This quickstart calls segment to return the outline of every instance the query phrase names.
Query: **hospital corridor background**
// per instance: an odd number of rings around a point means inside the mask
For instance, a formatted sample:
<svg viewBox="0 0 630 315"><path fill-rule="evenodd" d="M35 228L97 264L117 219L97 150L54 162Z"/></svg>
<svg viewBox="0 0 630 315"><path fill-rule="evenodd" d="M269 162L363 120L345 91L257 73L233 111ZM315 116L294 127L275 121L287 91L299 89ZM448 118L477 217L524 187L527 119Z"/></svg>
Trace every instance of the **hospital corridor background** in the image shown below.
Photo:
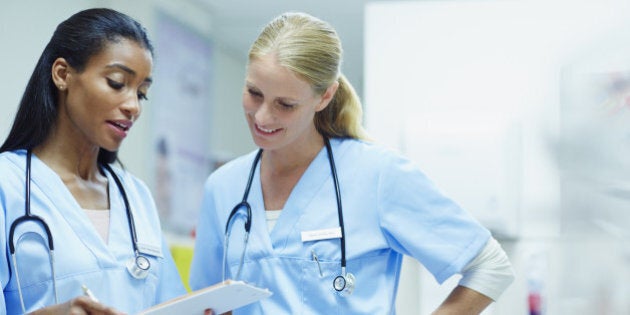
<svg viewBox="0 0 630 315"><path fill-rule="evenodd" d="M248 47L266 21L285 11L305 11L330 22L338 31L345 49L342 70L363 100L365 127L374 140L397 150L417 162L435 183L487 227L507 252L516 272L516 280L497 302L484 311L484 315L603 314L630 314L630 2L621 0L501 0L395 1L346 0L295 1L145 0L5 0L0 3L0 134L5 139L30 72L56 24L74 12L91 7L110 7L135 17L146 27L156 49L153 84L141 118L119 153L125 167L147 183L155 198L163 228L182 278L186 284L204 180L214 169L233 158L255 149L242 113L241 98ZM419 263L405 260L397 298L397 315L429 314L458 282L456 276L440 286Z"/></svg>

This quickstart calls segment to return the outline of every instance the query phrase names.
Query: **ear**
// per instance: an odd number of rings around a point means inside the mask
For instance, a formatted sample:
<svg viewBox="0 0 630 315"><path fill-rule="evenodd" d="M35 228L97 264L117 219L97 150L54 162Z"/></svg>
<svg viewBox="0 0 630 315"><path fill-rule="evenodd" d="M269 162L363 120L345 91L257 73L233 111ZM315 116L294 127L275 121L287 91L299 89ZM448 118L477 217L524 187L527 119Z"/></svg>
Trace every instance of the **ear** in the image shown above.
<svg viewBox="0 0 630 315"><path fill-rule="evenodd" d="M70 70L70 66L67 61L63 58L58 58L53 62L51 71L52 79L55 84L59 90L63 91L67 88L68 84L68 79Z"/></svg>
<svg viewBox="0 0 630 315"><path fill-rule="evenodd" d="M340 82L336 81L328 87L322 96L320 103L318 104L316 108L316 112L318 112L326 108L332 99L334 97L339 86L339 83Z"/></svg>

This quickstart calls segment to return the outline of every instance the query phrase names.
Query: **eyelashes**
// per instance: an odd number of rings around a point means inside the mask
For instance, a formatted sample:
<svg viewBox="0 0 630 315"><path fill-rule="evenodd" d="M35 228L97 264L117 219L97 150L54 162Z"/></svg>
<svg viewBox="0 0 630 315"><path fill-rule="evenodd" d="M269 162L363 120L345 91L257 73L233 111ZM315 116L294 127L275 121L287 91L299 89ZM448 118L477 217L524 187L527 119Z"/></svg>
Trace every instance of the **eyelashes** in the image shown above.
<svg viewBox="0 0 630 315"><path fill-rule="evenodd" d="M123 88L124 87L124 83L118 82L114 80L111 79L107 79L107 82L109 86L115 90L119 90Z"/></svg>
<svg viewBox="0 0 630 315"><path fill-rule="evenodd" d="M259 92L252 89L249 89L247 90L250 95L254 97L257 97L262 98L262 93Z"/></svg>
<svg viewBox="0 0 630 315"><path fill-rule="evenodd" d="M117 91L118 91L122 90L125 86L125 84L108 78L107 81L108 85L113 89ZM141 100L148 100L148 98L146 92L138 92L137 95L138 99Z"/></svg>
<svg viewBox="0 0 630 315"><path fill-rule="evenodd" d="M296 108L296 104L292 104L284 102L284 101L279 100L275 103L283 110L291 110L295 108ZM256 90L249 88L248 87L247 92L251 97L252 97L258 100L262 100L264 97L262 93Z"/></svg>

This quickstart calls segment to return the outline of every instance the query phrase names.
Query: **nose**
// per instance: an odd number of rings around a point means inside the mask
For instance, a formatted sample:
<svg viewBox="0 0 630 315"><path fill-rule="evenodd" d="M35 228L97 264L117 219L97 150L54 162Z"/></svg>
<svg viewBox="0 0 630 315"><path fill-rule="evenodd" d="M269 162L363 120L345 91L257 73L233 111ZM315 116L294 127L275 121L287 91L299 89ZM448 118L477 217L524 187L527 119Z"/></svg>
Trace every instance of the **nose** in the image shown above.
<svg viewBox="0 0 630 315"><path fill-rule="evenodd" d="M254 116L256 123L262 126L263 126L272 122L273 120L272 108L270 104L267 103L269 102L263 102L258 108L255 113Z"/></svg>
<svg viewBox="0 0 630 315"><path fill-rule="evenodd" d="M127 97L123 103L121 107L121 109L125 115L133 121L135 121L139 116L141 112L141 104L139 99L138 98L137 94L134 93L134 94Z"/></svg>

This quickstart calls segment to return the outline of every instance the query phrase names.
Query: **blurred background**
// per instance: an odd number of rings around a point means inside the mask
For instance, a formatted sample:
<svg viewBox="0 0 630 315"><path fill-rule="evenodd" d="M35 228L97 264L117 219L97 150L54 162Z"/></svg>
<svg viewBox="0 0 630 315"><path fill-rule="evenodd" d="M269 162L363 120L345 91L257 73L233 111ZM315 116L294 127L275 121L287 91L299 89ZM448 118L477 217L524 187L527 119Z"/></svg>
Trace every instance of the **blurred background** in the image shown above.
<svg viewBox="0 0 630 315"><path fill-rule="evenodd" d="M237 156L255 149L241 111L241 93L249 46L265 23L284 11L304 11L330 22L337 29L344 46L344 63L342 69L364 101L365 125L373 139L414 159L441 188L490 229L508 253L518 274L515 283L483 314L630 314L630 2L619 0L485 0L413 1L321 0L317 1L121 0L3 0L0 7L0 137L5 139L25 86L37 60L57 24L79 10L94 7L111 7L133 16L147 28L155 47L154 83L141 118L122 147L120 157L128 169L146 182L153 192L170 245L185 281L203 182L216 167ZM429 314L457 282L456 277L439 286L417 262L405 260L397 304L397 314Z"/></svg>

